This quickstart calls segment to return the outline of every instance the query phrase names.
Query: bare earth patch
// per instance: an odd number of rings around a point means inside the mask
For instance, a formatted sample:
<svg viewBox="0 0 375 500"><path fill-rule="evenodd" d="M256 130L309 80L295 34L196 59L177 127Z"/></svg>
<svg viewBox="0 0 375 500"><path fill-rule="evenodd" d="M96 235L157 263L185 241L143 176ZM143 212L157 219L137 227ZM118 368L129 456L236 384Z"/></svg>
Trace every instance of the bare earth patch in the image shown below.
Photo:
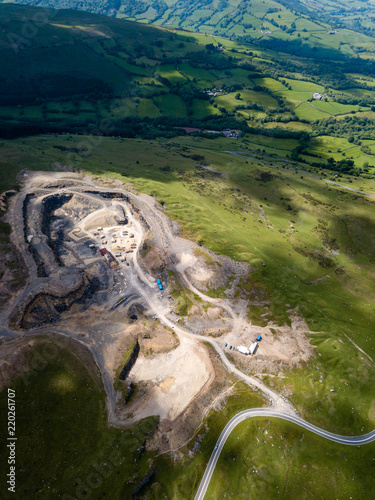
<svg viewBox="0 0 375 500"><path fill-rule="evenodd" d="M178 417L199 394L205 386L210 384L214 377L214 371L208 355L204 347L192 339L183 337L179 346L170 352L152 357L140 356L132 370L130 378L136 384L148 382L153 385L145 397L131 405L128 410L134 419L138 420L153 415L159 415L161 419L166 419L172 421Z"/></svg>
<svg viewBox="0 0 375 500"><path fill-rule="evenodd" d="M235 351L230 351L237 366L251 373L276 373L285 368L291 368L299 366L301 362L306 361L312 356L314 356L314 349L309 340L310 332L307 325L303 319L295 312L291 318L292 322L290 327L286 325L280 326L270 324L265 327L261 327L248 324L246 321L233 332L222 338L223 341L235 346L242 345L249 347L259 334L263 337L259 344L255 356L247 356Z"/></svg>

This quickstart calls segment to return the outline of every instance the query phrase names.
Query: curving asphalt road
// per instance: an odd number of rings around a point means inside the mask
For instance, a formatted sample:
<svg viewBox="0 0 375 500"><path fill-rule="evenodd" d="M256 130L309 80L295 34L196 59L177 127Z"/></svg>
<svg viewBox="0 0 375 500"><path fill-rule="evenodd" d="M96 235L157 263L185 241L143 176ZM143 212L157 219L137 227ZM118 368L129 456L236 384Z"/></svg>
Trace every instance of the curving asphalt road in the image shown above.
<svg viewBox="0 0 375 500"><path fill-rule="evenodd" d="M194 500L203 500L205 495L217 462L226 441L233 430L239 423L249 418L258 417L269 417L280 418L296 424L314 433L331 441L347 445L363 445L375 441L375 430L360 436L343 436L326 431L307 422L299 417L266 408L256 408L243 411L234 416L227 424L223 430L218 440L214 450L210 458Z"/></svg>

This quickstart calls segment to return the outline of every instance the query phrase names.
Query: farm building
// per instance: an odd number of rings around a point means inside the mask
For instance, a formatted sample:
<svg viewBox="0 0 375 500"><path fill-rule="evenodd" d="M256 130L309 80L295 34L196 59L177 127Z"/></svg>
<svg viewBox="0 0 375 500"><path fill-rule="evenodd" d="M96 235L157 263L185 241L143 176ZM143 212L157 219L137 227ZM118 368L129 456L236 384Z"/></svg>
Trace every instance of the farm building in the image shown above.
<svg viewBox="0 0 375 500"><path fill-rule="evenodd" d="M313 98L317 100L321 100L323 99L323 95L317 92L314 92L313 94Z"/></svg>
<svg viewBox="0 0 375 500"><path fill-rule="evenodd" d="M226 129L221 132L223 133L225 137L230 138L234 138L236 139L240 137L241 136L241 132L238 130Z"/></svg>

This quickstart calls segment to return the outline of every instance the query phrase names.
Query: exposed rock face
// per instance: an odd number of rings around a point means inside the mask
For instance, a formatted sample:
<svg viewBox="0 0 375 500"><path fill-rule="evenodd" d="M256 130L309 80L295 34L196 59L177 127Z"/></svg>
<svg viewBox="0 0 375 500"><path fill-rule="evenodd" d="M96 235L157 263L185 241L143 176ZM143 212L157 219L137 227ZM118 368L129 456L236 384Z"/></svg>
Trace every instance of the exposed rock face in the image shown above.
<svg viewBox="0 0 375 500"><path fill-rule="evenodd" d="M140 346L138 340L137 340L135 344L131 355L128 361L123 368L120 375L120 380L125 380L129 374L137 359L140 350Z"/></svg>
<svg viewBox="0 0 375 500"><path fill-rule="evenodd" d="M100 282L90 277L86 273L82 271L77 286L71 290L65 295L59 296L52 293L38 293L25 308L20 324L21 328L28 329L42 326L44 324L57 322L60 318L62 313L70 309L73 304L82 304L90 299L97 290L100 289Z"/></svg>
<svg viewBox="0 0 375 500"><path fill-rule="evenodd" d="M153 468L150 472L143 480L139 485L132 493L132 498L137 499L139 499L143 489L152 481L156 473L156 468Z"/></svg>

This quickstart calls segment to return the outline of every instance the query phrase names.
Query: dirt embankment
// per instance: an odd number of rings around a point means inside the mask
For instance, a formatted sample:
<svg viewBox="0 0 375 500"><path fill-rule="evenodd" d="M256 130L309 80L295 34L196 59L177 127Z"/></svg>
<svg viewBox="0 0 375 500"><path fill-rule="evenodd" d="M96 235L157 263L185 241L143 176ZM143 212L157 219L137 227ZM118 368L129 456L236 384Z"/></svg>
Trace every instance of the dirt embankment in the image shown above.
<svg viewBox="0 0 375 500"><path fill-rule="evenodd" d="M23 287L27 280L27 270L24 265L22 259L14 247L10 244L5 234L0 242L0 310L8 308L11 300Z"/></svg>
<svg viewBox="0 0 375 500"><path fill-rule="evenodd" d="M176 265L176 270L186 275L192 285L203 292L213 289L224 287L228 288L227 296L232 295L232 290L240 278L248 273L250 269L249 265L245 263L236 262L224 256L220 256L215 254L206 248L201 247L194 243L186 240L179 239L181 242L179 251L176 255L178 261Z"/></svg>
<svg viewBox="0 0 375 500"><path fill-rule="evenodd" d="M157 322L143 324L145 325L141 327L141 335L138 337L142 352L144 356L153 356L171 351L179 346L179 341L175 333Z"/></svg>
<svg viewBox="0 0 375 500"><path fill-rule="evenodd" d="M154 246L149 241L145 241L143 250L140 253L140 263L143 268L150 274L154 276L158 276L165 269L166 265L166 261L161 250Z"/></svg>
<svg viewBox="0 0 375 500"><path fill-rule="evenodd" d="M213 369L205 348L197 342L191 339L182 337L178 347L167 353L160 354L156 356L139 356L137 362L130 373L129 380L136 384L146 384L148 389L146 394L127 408L123 408L123 416L130 415L137 420L152 415L159 415L162 420L172 421L178 417L202 391L212 383L214 376Z"/></svg>

